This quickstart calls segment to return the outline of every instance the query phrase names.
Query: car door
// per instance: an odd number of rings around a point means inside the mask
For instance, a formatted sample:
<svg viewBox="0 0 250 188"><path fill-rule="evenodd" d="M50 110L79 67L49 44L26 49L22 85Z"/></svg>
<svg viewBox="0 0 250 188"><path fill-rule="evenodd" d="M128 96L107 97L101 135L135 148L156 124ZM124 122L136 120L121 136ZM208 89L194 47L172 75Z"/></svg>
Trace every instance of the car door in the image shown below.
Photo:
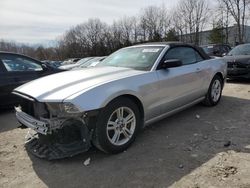
<svg viewBox="0 0 250 188"><path fill-rule="evenodd" d="M41 65L37 62L27 57L15 54L0 54L0 58L1 64L4 70L1 73L0 87L1 93L1 104L11 104L15 102L16 102L16 97L10 93L14 90L13 89L23 84L40 77L44 75L44 71Z"/></svg>
<svg viewBox="0 0 250 188"><path fill-rule="evenodd" d="M159 89L161 109L163 114L194 101L202 96L202 85L204 81L204 78L202 74L203 69L202 68L202 61L204 60L200 54L192 47L188 47L182 46L184 47L178 47L170 48L166 53L162 61L163 62L169 59L178 59L182 61L183 65L179 67L170 68L166 69L161 69L157 70L157 73L159 81Z"/></svg>
<svg viewBox="0 0 250 188"><path fill-rule="evenodd" d="M6 88L6 84L8 80L6 77L6 70L3 64L2 63L1 59L0 62L0 106L3 106L7 104L9 100L7 93L8 89Z"/></svg>

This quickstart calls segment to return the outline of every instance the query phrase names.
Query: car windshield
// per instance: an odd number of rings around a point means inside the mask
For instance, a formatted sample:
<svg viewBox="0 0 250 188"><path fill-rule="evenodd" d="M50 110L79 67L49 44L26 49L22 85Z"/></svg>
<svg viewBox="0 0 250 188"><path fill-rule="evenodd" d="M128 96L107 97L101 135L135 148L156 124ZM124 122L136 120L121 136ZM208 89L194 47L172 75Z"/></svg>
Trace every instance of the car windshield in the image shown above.
<svg viewBox="0 0 250 188"><path fill-rule="evenodd" d="M228 54L229 55L235 56L236 55L250 55L250 44L244 44L246 45L241 45L237 46L231 50Z"/></svg>
<svg viewBox="0 0 250 188"><path fill-rule="evenodd" d="M75 64L80 65L90 60L91 59L93 58L90 57L86 57L88 58L84 58L80 60Z"/></svg>
<svg viewBox="0 0 250 188"><path fill-rule="evenodd" d="M85 68L93 64L94 63L99 61L102 57L96 57L92 59L82 64L81 64L80 68Z"/></svg>
<svg viewBox="0 0 250 188"><path fill-rule="evenodd" d="M97 66L108 66L121 67L125 67L140 70L146 70L144 71L150 70L155 62L159 55L162 51L164 47L162 46L137 46L139 47L125 48L121 49L107 57L107 58L98 64Z"/></svg>

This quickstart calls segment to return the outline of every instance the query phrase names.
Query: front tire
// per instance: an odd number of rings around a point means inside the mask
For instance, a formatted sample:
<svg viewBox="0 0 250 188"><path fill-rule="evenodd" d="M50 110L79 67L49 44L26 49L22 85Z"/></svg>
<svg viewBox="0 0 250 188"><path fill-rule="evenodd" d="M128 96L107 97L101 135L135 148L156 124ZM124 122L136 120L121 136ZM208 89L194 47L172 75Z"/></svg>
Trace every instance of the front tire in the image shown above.
<svg viewBox="0 0 250 188"><path fill-rule="evenodd" d="M118 153L123 151L127 149L134 141L139 129L141 122L140 114L139 110L137 106L133 101L128 98L124 97L120 97L109 103L101 112L98 118L95 131L93 137L93 144L99 149L107 153Z"/></svg>
<svg viewBox="0 0 250 188"><path fill-rule="evenodd" d="M218 104L221 98L223 86L223 81L220 76L216 75L215 75L210 84L208 92L207 92L205 100L203 102L204 105L209 106L214 106Z"/></svg>

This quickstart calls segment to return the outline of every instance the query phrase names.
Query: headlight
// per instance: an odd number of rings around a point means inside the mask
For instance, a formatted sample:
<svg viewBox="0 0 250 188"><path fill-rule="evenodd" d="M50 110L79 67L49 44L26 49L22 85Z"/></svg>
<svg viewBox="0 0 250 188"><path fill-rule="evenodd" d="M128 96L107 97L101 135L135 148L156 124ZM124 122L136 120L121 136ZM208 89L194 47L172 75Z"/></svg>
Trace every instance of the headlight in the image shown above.
<svg viewBox="0 0 250 188"><path fill-rule="evenodd" d="M69 113L80 113L80 111L76 106L71 103L64 103L60 104L61 111Z"/></svg>

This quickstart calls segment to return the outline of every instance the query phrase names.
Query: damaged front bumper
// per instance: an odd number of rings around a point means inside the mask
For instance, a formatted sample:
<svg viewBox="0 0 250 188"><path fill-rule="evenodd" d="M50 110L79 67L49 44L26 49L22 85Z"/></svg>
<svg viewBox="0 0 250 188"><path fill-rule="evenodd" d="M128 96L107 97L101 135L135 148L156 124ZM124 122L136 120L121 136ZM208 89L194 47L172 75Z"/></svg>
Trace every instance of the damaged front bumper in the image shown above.
<svg viewBox="0 0 250 188"><path fill-rule="evenodd" d="M47 123L36 119L24 112L23 113L20 107L15 107L16 115L16 117L21 124L27 126L27 127L32 129L37 132L42 134L47 135L48 131L48 125Z"/></svg>
<svg viewBox="0 0 250 188"><path fill-rule="evenodd" d="M86 151L91 147L90 141L93 130L87 126L84 120L79 117L61 118L48 119L42 118L39 120L24 112L22 110L20 107L16 107L16 117L21 124L35 131L35 133L33 136L29 137L25 144L26 149L31 153L40 158L44 158L50 160L59 159L73 156ZM55 128L55 122L57 122L57 128Z"/></svg>

